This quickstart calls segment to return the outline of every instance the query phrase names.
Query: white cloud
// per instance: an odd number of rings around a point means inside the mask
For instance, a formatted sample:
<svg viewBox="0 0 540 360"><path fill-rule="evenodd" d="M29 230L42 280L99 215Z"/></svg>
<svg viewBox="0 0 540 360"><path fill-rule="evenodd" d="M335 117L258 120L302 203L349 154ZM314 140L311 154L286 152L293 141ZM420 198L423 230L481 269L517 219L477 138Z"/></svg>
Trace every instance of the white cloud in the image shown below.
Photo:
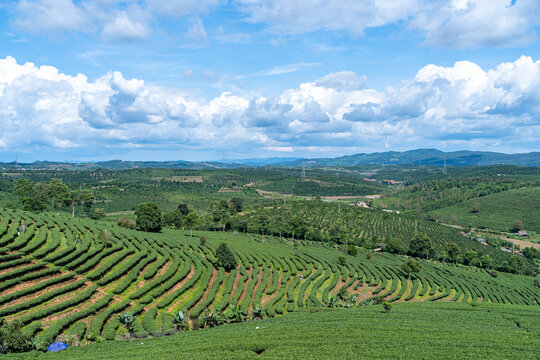
<svg viewBox="0 0 540 360"><path fill-rule="evenodd" d="M426 31L426 37L425 44L430 45L464 48L482 46L490 46L499 47L517 45L532 42L536 37L535 27L540 19L540 2L536 0L517 0L513 6L511 0L451 0L442 2L436 2L437 6L427 6L428 11L423 10L419 12L411 23L411 26Z"/></svg>
<svg viewBox="0 0 540 360"><path fill-rule="evenodd" d="M536 0L517 0L512 6L512 0L407 0L399 1L377 0L348 0L334 1L300 0L295 1L283 0L266 0L262 1L238 0L237 2L249 21L255 23L265 23L273 30L279 33L304 34L320 30L346 32L356 36L363 35L365 29L378 27L390 24L405 24L411 29L417 29L426 33L425 45L433 46L458 47L509 46L532 42L536 37L535 26L540 22L540 2Z"/></svg>
<svg viewBox="0 0 540 360"><path fill-rule="evenodd" d="M231 3L245 15L244 21L266 24L277 37L270 42L277 46L282 45L288 40L281 35L290 34L301 34L319 31L345 32L354 36L363 36L366 29L375 28L392 24L425 33L424 45L462 48L479 47L499 47L519 45L537 40L537 25L540 21L540 2L536 0L429 0L335 0L331 1L309 0L237 0ZM147 39L151 33L151 25L163 18L182 19L204 15L228 3L224 0L96 0L92 1L54 0L20 0L16 8L14 24L17 28L29 33L84 32L103 33L103 38L109 41L138 41ZM225 35L220 31L214 38L221 42L235 43L248 41L251 35L243 33ZM202 23L194 23L188 33L188 37L205 41L207 36Z"/></svg>
<svg viewBox="0 0 540 360"><path fill-rule="evenodd" d="M80 32L88 32L91 28L91 22L86 12L81 8L73 4L72 0L21 0L17 6L17 10L18 16L14 23L16 27L28 33L55 32L69 31Z"/></svg>
<svg viewBox="0 0 540 360"><path fill-rule="evenodd" d="M104 39L111 42L132 42L145 40L150 36L151 30L144 15L141 14L140 11L136 11L130 14L126 11L120 11L108 22L104 24L101 36Z"/></svg>
<svg viewBox="0 0 540 360"><path fill-rule="evenodd" d="M196 17L191 20L191 24L188 30L184 36L186 43L184 46L193 47L200 47L206 45L208 42L208 37L204 26L202 21L200 17Z"/></svg>
<svg viewBox="0 0 540 360"><path fill-rule="evenodd" d="M226 92L208 101L192 100L180 89L154 86L138 79L127 79L119 72L107 73L91 83L84 75L68 76L49 66L37 66L31 63L19 64L12 58L0 59L0 146L11 151L26 150L43 153L60 149L102 153L108 149L154 149L169 150L182 148L226 150L253 154L259 151L287 152L291 150L331 148L381 150L386 146L397 149L431 146L436 147L480 147L503 150L534 150L540 147L540 62L524 56L513 62L505 63L486 71L472 62L458 62L451 67L428 65L420 69L416 75L382 91L366 88L362 77L351 72L334 73L309 83L304 83L275 97L241 96Z"/></svg>

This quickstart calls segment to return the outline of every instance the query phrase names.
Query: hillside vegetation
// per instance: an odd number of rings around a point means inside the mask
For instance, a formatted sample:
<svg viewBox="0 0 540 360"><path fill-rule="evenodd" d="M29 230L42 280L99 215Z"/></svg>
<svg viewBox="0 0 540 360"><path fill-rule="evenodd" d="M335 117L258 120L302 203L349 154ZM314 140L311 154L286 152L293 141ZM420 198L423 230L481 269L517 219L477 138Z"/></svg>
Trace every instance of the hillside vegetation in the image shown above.
<svg viewBox="0 0 540 360"><path fill-rule="evenodd" d="M37 336L47 344L62 334L73 334L84 341L111 340L124 332L117 316L129 311L135 316L134 331L152 333L172 330L174 326L171 318L179 310L191 318L191 327L203 326L220 318L222 313L231 323L255 314L271 317L308 307L351 306L381 301L396 302L412 301L427 302L450 301L534 305L540 304L540 288L534 285L534 277L502 273L495 277L485 269L420 260L421 271L411 276L402 266L406 257L387 254L367 254L364 250L356 256L349 255L318 242L299 240L290 241L276 237L218 232L195 232L195 238L185 231L167 230L159 234L127 230L108 223L21 212L2 212L0 226L0 316L9 321L19 319L28 334ZM232 250L237 266L228 268L215 250L222 241ZM23 222L27 230L18 235L18 229Z"/></svg>
<svg viewBox="0 0 540 360"><path fill-rule="evenodd" d="M482 304L475 306L451 303L408 303L396 305L391 312L384 313L380 305L347 309L331 309L317 312L301 311L285 316L261 321L236 324L195 332L189 332L161 338L128 341L108 342L81 348L71 348L60 353L32 354L28 357L40 359L68 360L121 359L131 360L138 359L289 359L293 358L314 359L454 359L537 359L540 345L540 308L534 307ZM20 359L17 355L6 355L5 359Z"/></svg>
<svg viewBox="0 0 540 360"><path fill-rule="evenodd" d="M525 229L531 231L540 232L540 187L533 187L529 188L515 189L481 197L472 198L466 201L450 206L442 208L432 212L432 216L436 213L440 216L440 220L444 222L458 224L464 226L486 227L503 231L508 231L512 229L514 221L518 220L522 221ZM473 206L478 206L477 211L474 211Z"/></svg>

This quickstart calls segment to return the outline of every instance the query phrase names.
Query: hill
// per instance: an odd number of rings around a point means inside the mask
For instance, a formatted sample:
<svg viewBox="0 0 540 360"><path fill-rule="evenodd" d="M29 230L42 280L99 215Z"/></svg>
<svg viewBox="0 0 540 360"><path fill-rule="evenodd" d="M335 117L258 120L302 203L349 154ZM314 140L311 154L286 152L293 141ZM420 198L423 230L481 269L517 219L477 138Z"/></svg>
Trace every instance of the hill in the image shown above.
<svg viewBox="0 0 540 360"><path fill-rule="evenodd" d="M439 166L443 166L446 161L446 166L480 166L500 164L530 166L540 166L540 152L535 152L516 154L508 154L492 152L474 151L463 151L445 152L434 149L418 149L409 151L399 152L394 151L374 153L362 153L334 158L301 159L294 161L289 161L283 162L277 165L298 167L304 164L307 166L347 166L373 164L387 165L406 164Z"/></svg>
<svg viewBox="0 0 540 360"><path fill-rule="evenodd" d="M480 197L476 197L454 205L434 210L431 214L437 213L443 222L458 224L464 226L471 225L475 227L485 227L505 231L511 230L515 220L521 220L526 230L540 232L540 187L525 187L527 188L515 189ZM473 204L478 204L478 211L473 211Z"/></svg>
<svg viewBox="0 0 540 360"><path fill-rule="evenodd" d="M181 333L172 336L149 339L100 343L87 347L73 347L59 353L29 354L28 358L64 360L124 359L128 360L153 358L192 359L288 359L292 358L315 359L461 359L465 358L484 359L533 359L537 357L540 344L540 308L534 307L482 304L471 305L448 303L409 303L396 305L390 313L384 313L381 305L346 309L330 309L322 311L301 311L282 317L253 322L235 324L194 332ZM20 359L21 355L5 355L5 359Z"/></svg>
<svg viewBox="0 0 540 360"><path fill-rule="evenodd" d="M25 332L38 336L48 344L61 334L74 334L85 343L116 338L123 330L116 316L129 311L136 316L134 331L138 333L156 333L173 330L172 314L179 310L189 315L191 326L197 327L224 314L229 321L237 321L260 307L264 316L271 317L312 307L369 305L374 301L402 302L421 301L483 302L530 305L540 305L540 291L532 277L501 272L497 277L490 276L490 271L479 268L421 260L421 271L411 277L400 267L408 258L387 254L368 254L362 251L356 256L345 254L340 247L336 248L317 242L298 240L292 241L270 236L244 235L228 232L195 232L196 238L180 230L165 230L159 234L128 230L109 223L21 212L2 212L0 226L0 316L9 321L17 318L25 327ZM238 264L230 270L224 269L215 250L222 241L229 245ZM26 223L26 230L17 236L19 226ZM206 237L203 243L198 236Z"/></svg>

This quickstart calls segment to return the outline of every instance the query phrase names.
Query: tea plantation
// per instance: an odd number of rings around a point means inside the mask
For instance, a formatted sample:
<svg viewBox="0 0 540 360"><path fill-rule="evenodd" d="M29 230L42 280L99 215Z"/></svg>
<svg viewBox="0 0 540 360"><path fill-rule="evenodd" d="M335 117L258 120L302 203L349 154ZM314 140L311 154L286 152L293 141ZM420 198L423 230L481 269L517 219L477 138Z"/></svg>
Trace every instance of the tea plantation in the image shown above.
<svg viewBox="0 0 540 360"><path fill-rule="evenodd" d="M540 352L540 308L527 306L484 304L437 303L406 303L396 305L391 312L385 313L380 305L347 309L328 309L316 312L302 310L289 315L265 320L234 324L198 331L192 331L167 337L140 340L107 342L84 347L74 347L59 353L34 353L5 355L6 359L76 359L80 360L109 359L278 359L462 359L537 359Z"/></svg>
<svg viewBox="0 0 540 360"><path fill-rule="evenodd" d="M199 350L201 358L254 357L256 344L263 344L264 356L277 358L296 350L301 357L328 358L340 353L339 358L384 358L401 356L400 349L411 350L418 346L418 357L457 357L455 343L463 342L489 357L500 347L507 351L521 351L521 358L531 357L538 345L533 339L534 331L538 334L540 291L533 277L503 273L495 277L485 269L420 260L422 270L410 276L401 268L407 258L403 256L361 252L354 257L320 242L227 232L197 232L166 230L158 234L133 231L109 223L51 215L3 211L0 223L0 317L7 321L18 319L26 332L46 345L63 335L84 344L122 338L125 331L118 316L129 312L135 316L133 333L160 334L174 329L173 315L180 311L189 316L192 328L201 326L222 314L273 317L287 313L299 313L266 321L226 326L210 331L182 333L166 339L146 342L144 356L174 353L179 359ZM141 355L138 342L95 345L73 350L74 357L131 358ZM232 251L238 265L227 271L216 257L216 249L223 241ZM389 303L414 302L423 304L406 306L400 305L388 314L382 313L380 306L368 306L382 301ZM328 307L353 307L358 305L362 308L312 314L304 310ZM422 340L427 333L438 333L441 337ZM513 304L519 307L498 307L491 304ZM322 335L333 335L336 339L321 340ZM445 302L470 303L476 305L452 305ZM513 343L519 337L529 344ZM165 350L170 346L177 346L176 350Z"/></svg>

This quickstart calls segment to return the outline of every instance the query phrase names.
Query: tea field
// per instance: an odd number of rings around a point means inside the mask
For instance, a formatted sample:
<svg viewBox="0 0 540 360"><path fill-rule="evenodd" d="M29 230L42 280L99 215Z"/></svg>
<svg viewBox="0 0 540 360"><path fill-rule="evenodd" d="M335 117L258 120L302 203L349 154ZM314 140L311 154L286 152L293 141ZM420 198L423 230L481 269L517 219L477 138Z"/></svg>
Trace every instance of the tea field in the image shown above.
<svg viewBox="0 0 540 360"><path fill-rule="evenodd" d="M161 233L148 233L121 228L111 223L52 215L2 211L0 225L0 317L8 321L17 319L23 324L25 333L38 337L45 345L62 335L74 338L81 344L118 339L125 332L117 316L128 311L135 315L134 333L156 334L173 330L172 316L177 310L189 315L191 325L197 327L208 308L218 314L233 311L251 316L256 308L262 309L264 317L272 317L309 308L351 306L371 304L378 301L432 303L444 302L528 305L540 305L540 288L535 285L533 277L503 273L494 278L487 269L420 260L422 267L420 272L410 277L401 267L407 257L382 253L372 255L362 251L356 256L346 255L340 247L334 248L320 242L229 232L193 232L166 229ZM222 241L229 245L238 263L236 267L227 272L216 258L215 250ZM27 230L18 234L23 223ZM207 241L199 241L202 235Z"/></svg>
<svg viewBox="0 0 540 360"><path fill-rule="evenodd" d="M49 359L53 360L72 359L84 360L105 359L258 359L462 359L537 359L540 352L540 307L492 304L432 302L428 303L397 303L389 313L384 312L381 305L342 309L328 309L317 311L301 310L288 315L264 320L233 324L200 331L192 331L159 338L101 343L85 347L73 347L58 353L6 354L5 359Z"/></svg>

